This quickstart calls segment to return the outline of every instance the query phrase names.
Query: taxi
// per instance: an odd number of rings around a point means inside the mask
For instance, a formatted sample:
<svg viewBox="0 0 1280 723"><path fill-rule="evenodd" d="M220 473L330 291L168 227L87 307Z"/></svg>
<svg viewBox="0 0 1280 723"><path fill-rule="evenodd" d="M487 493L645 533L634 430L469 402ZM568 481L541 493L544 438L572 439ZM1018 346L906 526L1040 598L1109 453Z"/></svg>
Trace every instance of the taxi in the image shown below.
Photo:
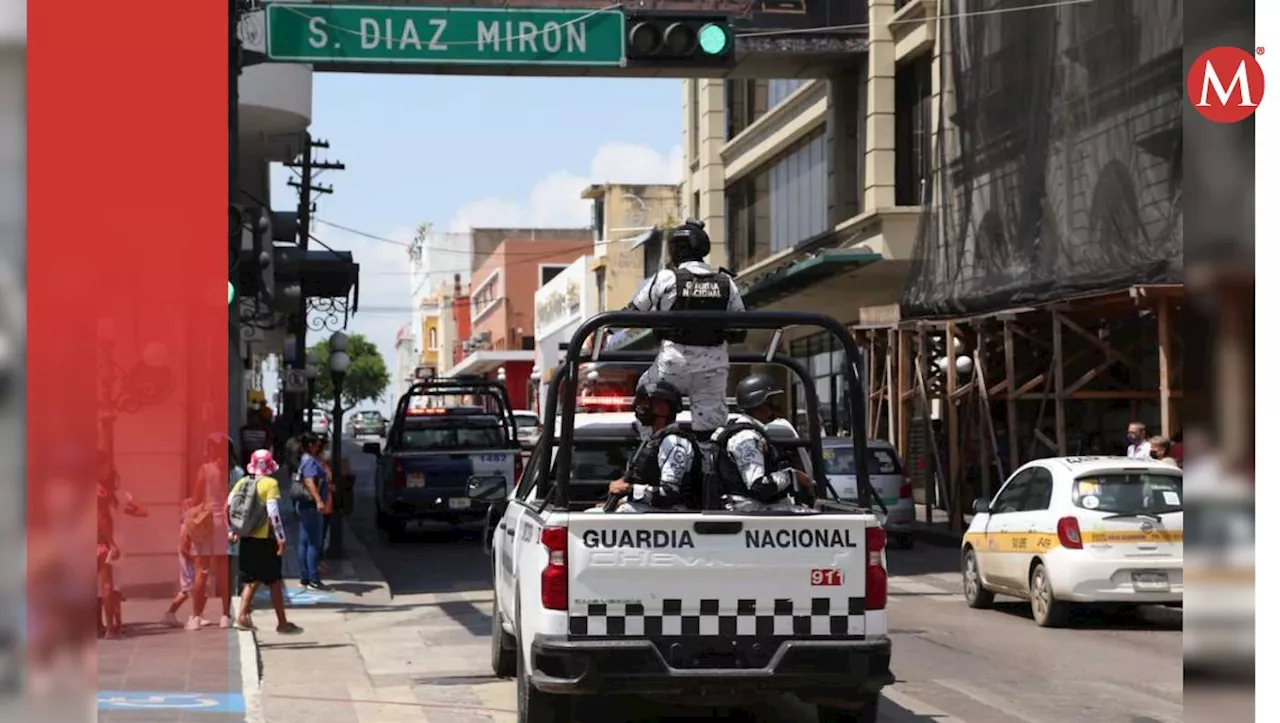
<svg viewBox="0 0 1280 723"><path fill-rule="evenodd" d="M1021 467L1006 481L993 500L977 499L974 504L975 515L961 544L965 601L973 608L990 608L996 593L1030 601L1035 622L1044 627L1058 627L1068 622L1071 604L1181 605L1183 597L1183 523L1182 470L1156 461L1100 456L1038 459Z"/></svg>

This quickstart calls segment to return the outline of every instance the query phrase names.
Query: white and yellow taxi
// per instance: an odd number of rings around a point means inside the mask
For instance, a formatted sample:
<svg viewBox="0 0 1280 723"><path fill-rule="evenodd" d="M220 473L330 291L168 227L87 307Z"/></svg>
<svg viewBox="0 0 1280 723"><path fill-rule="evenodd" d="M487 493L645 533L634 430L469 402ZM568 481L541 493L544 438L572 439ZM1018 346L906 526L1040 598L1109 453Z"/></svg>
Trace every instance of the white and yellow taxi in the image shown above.
<svg viewBox="0 0 1280 723"><path fill-rule="evenodd" d="M1069 618L1069 606L1076 603L1141 604L1181 604L1183 597L1183 509L1181 469L1157 462L1116 457L1064 457L1035 460L1016 470L990 502L980 498L974 505L975 516L962 541L962 566L965 597L971 608L989 608L996 594L1030 600L1035 621L1046 628L1062 625Z"/></svg>

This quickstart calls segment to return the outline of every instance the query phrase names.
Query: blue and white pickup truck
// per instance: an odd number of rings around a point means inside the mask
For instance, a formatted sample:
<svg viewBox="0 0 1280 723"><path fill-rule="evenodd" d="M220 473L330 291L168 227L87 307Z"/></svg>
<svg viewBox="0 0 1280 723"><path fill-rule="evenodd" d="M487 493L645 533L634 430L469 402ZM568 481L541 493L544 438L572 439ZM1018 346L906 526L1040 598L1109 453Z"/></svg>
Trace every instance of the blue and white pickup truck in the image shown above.
<svg viewBox="0 0 1280 723"><path fill-rule="evenodd" d="M416 384L401 398L383 449L376 441L362 445L365 452L376 455L375 496L378 527L393 538L410 529L483 528L488 505L474 500L468 490L478 485L512 491L523 467L512 409L503 386L482 379L458 378L430 380Z"/></svg>

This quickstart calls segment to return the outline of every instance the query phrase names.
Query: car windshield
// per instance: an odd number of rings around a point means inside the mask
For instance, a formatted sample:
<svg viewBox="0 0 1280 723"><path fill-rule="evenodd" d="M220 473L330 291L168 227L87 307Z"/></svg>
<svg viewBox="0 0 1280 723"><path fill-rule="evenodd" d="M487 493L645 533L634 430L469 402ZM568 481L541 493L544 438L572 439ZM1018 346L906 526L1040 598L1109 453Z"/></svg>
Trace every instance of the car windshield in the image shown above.
<svg viewBox="0 0 1280 723"><path fill-rule="evenodd" d="M1161 514L1182 511L1182 476L1152 471L1145 472L1115 472L1096 475L1086 475L1076 480L1072 496L1073 503L1078 507L1093 511L1123 515L1146 514Z"/></svg>
<svg viewBox="0 0 1280 723"><path fill-rule="evenodd" d="M570 477L572 483L593 483L608 482L621 478L625 475L627 464L638 443L630 441L619 441L618 443L596 442L575 443L571 462ZM556 450L557 456L560 450L557 446Z"/></svg>
<svg viewBox="0 0 1280 723"><path fill-rule="evenodd" d="M856 455L853 447L830 447L823 450L827 474L832 475L856 475L856 468L855 463ZM901 468L896 454L892 450L872 448L870 454L869 473L875 475L896 475L901 474Z"/></svg>
<svg viewBox="0 0 1280 723"><path fill-rule="evenodd" d="M539 424L537 417L529 415L516 415L515 420L516 426L521 429L536 428Z"/></svg>
<svg viewBox="0 0 1280 723"><path fill-rule="evenodd" d="M461 419L440 418L407 420L400 438L400 449L407 451L432 451L446 449L500 448L504 446L504 432L498 420L493 417L472 417Z"/></svg>
<svg viewBox="0 0 1280 723"><path fill-rule="evenodd" d="M360 414L363 421L379 421L381 418L381 414L378 412L365 412Z"/></svg>

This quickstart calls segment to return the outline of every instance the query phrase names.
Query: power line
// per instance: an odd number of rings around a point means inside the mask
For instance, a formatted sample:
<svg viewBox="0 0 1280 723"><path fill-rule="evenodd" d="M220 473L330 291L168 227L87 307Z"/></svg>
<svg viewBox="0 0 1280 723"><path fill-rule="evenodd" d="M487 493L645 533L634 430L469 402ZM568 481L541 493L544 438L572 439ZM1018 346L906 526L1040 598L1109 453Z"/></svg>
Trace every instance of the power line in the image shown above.
<svg viewBox="0 0 1280 723"><path fill-rule="evenodd" d="M863 23L825 26L811 28L753 32L737 34L735 38L744 38L786 36L854 30L868 30L879 27L889 27L907 22L917 22L914 18L910 21L891 21L887 23ZM970 11L932 16L929 21L957 19L1035 10L1051 9L1061 7L1095 3L1099 0L1057 0L1041 4Z"/></svg>

